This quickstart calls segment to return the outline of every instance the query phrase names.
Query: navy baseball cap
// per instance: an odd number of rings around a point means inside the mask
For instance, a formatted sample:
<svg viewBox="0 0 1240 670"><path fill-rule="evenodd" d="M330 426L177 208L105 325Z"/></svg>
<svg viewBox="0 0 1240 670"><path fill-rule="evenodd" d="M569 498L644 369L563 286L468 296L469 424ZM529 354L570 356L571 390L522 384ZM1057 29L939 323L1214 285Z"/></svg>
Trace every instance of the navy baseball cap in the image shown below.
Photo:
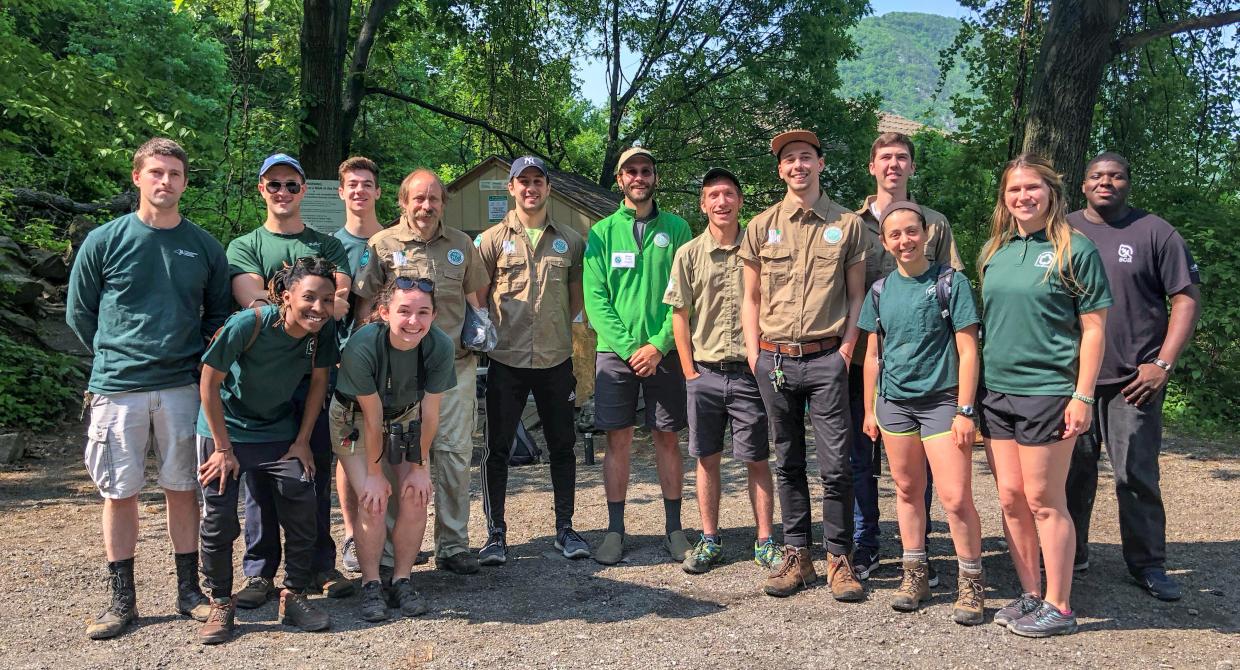
<svg viewBox="0 0 1240 670"><path fill-rule="evenodd" d="M272 168L278 165L286 165L291 167L299 173L304 180L306 177L305 172L297 159L283 153L276 153L266 158L262 164L259 173L260 178L268 172Z"/></svg>
<svg viewBox="0 0 1240 670"><path fill-rule="evenodd" d="M733 172L721 167L712 167L702 176L702 184L704 188L707 183L713 180L720 177L726 178L734 184L739 194L741 190L741 185L738 177Z"/></svg>
<svg viewBox="0 0 1240 670"><path fill-rule="evenodd" d="M527 168L534 168L541 172L545 178L550 178L544 161L538 157L532 156L523 156L513 161L509 172L508 179L510 181L519 175Z"/></svg>

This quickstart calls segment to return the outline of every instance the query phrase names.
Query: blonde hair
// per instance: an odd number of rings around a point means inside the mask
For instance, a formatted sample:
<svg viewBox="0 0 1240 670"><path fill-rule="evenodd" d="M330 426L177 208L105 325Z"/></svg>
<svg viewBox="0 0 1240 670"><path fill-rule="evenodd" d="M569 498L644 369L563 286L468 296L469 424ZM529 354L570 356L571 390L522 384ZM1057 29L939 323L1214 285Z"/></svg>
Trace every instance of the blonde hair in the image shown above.
<svg viewBox="0 0 1240 670"><path fill-rule="evenodd" d="M440 192L441 202L446 203L448 198L448 194L444 183L440 177L432 170L428 168L417 168L408 174L402 181L398 190L398 201L403 211L409 197L411 196L410 189L412 182L421 177L428 176L432 178L438 187Z"/></svg>
<svg viewBox="0 0 1240 670"><path fill-rule="evenodd" d="M1081 294L1081 285L1077 282L1071 263L1073 230L1066 217L1066 206L1062 178L1054 169L1050 161L1036 154L1026 153L1018 156L1006 165L998 186L998 197L992 216L989 238L983 247L978 260L979 275L983 280L987 264L993 257L1012 237L1019 232L1015 218L1008 209L1005 202L1005 194L1009 179L1015 170L1022 169L1034 172L1047 187L1049 201L1046 216L1046 236L1053 246L1054 260L1047 268L1043 281L1048 281L1053 270L1065 287L1073 294Z"/></svg>

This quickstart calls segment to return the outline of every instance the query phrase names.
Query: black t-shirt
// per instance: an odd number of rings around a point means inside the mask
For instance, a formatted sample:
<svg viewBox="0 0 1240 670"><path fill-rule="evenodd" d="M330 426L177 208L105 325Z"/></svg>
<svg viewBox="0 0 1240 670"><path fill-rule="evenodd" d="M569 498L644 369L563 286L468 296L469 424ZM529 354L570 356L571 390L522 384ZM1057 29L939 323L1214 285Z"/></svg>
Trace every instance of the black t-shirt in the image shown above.
<svg viewBox="0 0 1240 670"><path fill-rule="evenodd" d="M1154 214L1134 208L1121 220L1104 224L1088 222L1082 209L1068 215L1069 223L1097 246L1107 274L1114 302L1109 311L1106 324L1106 348L1098 380L1099 385L1124 382L1134 377L1138 364L1151 363L1156 358L1166 335L1168 319L1167 297L1181 292L1200 281L1196 265L1184 240L1168 222Z"/></svg>

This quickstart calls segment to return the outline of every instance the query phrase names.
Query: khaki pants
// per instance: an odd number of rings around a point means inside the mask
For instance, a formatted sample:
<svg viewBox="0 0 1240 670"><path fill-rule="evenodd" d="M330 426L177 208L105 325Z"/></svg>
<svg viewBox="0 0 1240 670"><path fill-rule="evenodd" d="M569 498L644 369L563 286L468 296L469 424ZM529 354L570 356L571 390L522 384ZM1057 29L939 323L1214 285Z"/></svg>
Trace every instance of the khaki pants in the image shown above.
<svg viewBox="0 0 1240 670"><path fill-rule="evenodd" d="M434 525L435 555L438 560L469 550L468 527L470 511L469 491L470 487L470 464L473 448L473 433L477 417L476 378L476 356L471 354L455 361L457 386L442 395L438 430L430 454L431 475L434 488L435 521Z"/></svg>

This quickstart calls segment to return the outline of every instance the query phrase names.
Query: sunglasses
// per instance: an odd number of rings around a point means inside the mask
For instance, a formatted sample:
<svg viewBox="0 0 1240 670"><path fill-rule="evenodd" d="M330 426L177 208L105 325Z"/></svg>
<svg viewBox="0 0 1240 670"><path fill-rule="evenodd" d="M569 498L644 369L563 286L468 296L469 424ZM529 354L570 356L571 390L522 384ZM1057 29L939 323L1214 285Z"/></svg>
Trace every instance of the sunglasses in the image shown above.
<svg viewBox="0 0 1240 670"><path fill-rule="evenodd" d="M396 276L394 280L395 287L400 290L409 290L416 289L425 293L432 293L434 288L434 283L431 279L425 278L414 278L403 276Z"/></svg>
<svg viewBox="0 0 1240 670"><path fill-rule="evenodd" d="M269 194L275 194L279 192L282 187L291 194L296 194L300 192L303 187L302 183L295 181L279 182L281 181L266 181L264 187Z"/></svg>
<svg viewBox="0 0 1240 670"><path fill-rule="evenodd" d="M299 265L305 267L315 267L324 268L327 272L334 273L338 270L336 265L320 257L307 256L295 259L295 265Z"/></svg>

